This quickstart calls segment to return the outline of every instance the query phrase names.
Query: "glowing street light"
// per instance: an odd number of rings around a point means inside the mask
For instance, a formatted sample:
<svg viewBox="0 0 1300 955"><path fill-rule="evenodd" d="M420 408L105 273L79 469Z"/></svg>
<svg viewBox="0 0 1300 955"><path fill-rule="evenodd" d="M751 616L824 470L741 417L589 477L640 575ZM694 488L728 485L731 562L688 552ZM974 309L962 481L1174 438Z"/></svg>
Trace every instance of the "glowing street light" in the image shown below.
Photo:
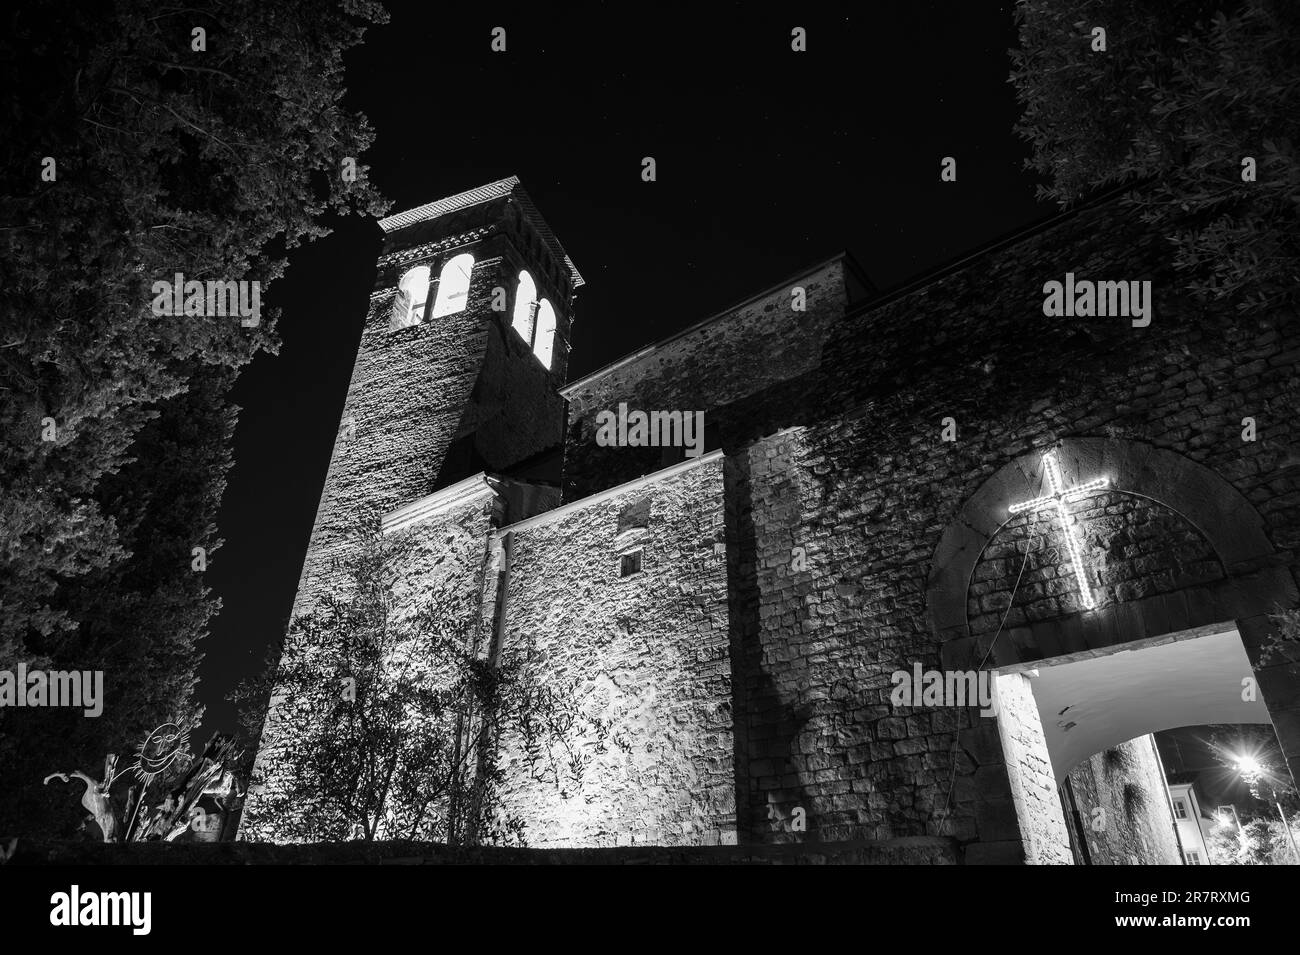
<svg viewBox="0 0 1300 955"><path fill-rule="evenodd" d="M1220 806L1216 811L1215 816L1216 822L1220 825L1227 825L1231 824L1240 830L1241 826L1235 805Z"/></svg>
<svg viewBox="0 0 1300 955"><path fill-rule="evenodd" d="M1235 757L1234 764L1237 771L1249 785L1254 786L1259 778L1265 773L1265 768L1256 757L1247 754Z"/></svg>
<svg viewBox="0 0 1300 955"><path fill-rule="evenodd" d="M1252 789L1255 789L1260 779L1267 776L1267 768L1254 756L1250 754L1239 754L1232 759L1237 771ZM1276 788L1270 786L1275 806L1278 812L1294 858L1300 864L1300 852L1297 848L1294 836L1277 795Z"/></svg>

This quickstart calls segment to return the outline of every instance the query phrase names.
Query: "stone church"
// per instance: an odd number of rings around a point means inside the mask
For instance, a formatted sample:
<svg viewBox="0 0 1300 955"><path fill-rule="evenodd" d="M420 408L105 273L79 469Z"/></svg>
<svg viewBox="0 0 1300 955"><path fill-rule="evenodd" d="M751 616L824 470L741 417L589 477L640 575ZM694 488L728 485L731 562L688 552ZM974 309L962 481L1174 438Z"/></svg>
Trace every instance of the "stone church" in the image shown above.
<svg viewBox="0 0 1300 955"><path fill-rule="evenodd" d="M1152 732L1198 724L1272 723L1281 747L1280 776L1300 761L1300 659L1279 631L1277 614L1297 607L1300 479L1295 316L1209 313L1181 294L1164 246L1108 198L1080 207L889 292L877 291L847 254L828 259L575 381L567 376L576 295L584 279L515 177L384 218L375 286L299 586L296 613L332 584L331 567L360 516L380 517L385 535L405 535L421 559L406 571L413 589L471 598L495 641L537 640L556 679L567 680L634 745L594 756L579 800L520 776L500 793L534 846L856 845L860 861L975 863L1182 862ZM1045 283L1109 283L1113 306L1046 315ZM695 441L634 439L636 412L670 431L702 411L704 428ZM1128 318L1115 288L1150 281L1150 321ZM258 760L275 779L273 710ZM602 440L601 424L613 412L629 419L620 441Z"/></svg>

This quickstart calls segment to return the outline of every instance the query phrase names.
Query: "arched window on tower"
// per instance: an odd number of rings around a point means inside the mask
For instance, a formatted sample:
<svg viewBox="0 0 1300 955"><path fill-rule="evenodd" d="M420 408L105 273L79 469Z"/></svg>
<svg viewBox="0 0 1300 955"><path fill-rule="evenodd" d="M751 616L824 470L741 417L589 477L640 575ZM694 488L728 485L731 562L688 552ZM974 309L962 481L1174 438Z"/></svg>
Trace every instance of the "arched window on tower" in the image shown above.
<svg viewBox="0 0 1300 955"><path fill-rule="evenodd" d="M441 269L438 289L431 317L435 318L455 313L466 308L474 259L470 253L462 253L448 260Z"/></svg>
<svg viewBox="0 0 1300 955"><path fill-rule="evenodd" d="M553 308L547 299L542 298L538 307L535 339L533 349L535 355L547 369L551 367L555 332L556 328L556 316Z"/></svg>
<svg viewBox="0 0 1300 955"><path fill-rule="evenodd" d="M521 270L515 300L512 323L515 330L531 348L532 345L537 293L536 284L527 270Z"/></svg>
<svg viewBox="0 0 1300 955"><path fill-rule="evenodd" d="M430 288L430 268L424 264L410 269L401 278L390 321L390 328L397 329L419 324L423 318Z"/></svg>

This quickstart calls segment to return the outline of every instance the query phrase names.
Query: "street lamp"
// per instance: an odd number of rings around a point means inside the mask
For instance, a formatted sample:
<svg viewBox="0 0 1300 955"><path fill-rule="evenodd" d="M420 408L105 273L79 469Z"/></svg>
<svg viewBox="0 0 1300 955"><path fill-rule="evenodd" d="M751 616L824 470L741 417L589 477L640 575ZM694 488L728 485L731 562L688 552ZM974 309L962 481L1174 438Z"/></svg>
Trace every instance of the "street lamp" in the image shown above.
<svg viewBox="0 0 1300 955"><path fill-rule="evenodd" d="M1241 829L1240 821L1234 804L1218 807L1215 813L1215 817L1220 825L1235 824L1236 828Z"/></svg>
<svg viewBox="0 0 1300 955"><path fill-rule="evenodd" d="M1235 768L1251 787L1255 786L1259 777L1263 775L1266 770L1257 758L1251 755L1243 755L1235 758Z"/></svg>
<svg viewBox="0 0 1300 955"><path fill-rule="evenodd" d="M1266 767L1253 755L1246 754L1235 757L1234 762L1236 770L1254 791L1261 779L1267 775ZM1297 846L1288 821L1284 813L1275 788L1270 786L1273 796L1273 800L1278 812L1294 858L1300 864L1300 851Z"/></svg>

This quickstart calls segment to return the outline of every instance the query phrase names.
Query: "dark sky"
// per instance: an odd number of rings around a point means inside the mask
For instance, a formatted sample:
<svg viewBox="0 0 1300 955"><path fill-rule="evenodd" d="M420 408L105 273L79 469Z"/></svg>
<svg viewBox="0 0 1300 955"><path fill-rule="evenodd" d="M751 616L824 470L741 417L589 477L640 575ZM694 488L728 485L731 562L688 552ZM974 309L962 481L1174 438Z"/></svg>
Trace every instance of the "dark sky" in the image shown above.
<svg viewBox="0 0 1300 955"><path fill-rule="evenodd" d="M1007 79L1015 37L1010 4L913 3L820 5L814 17L795 4L775 14L758 5L587 4L584 11L509 13L509 5L423 4L394 12L347 60L350 105L368 116L378 135L367 161L378 186L399 211L512 174L518 176L588 282L577 296L570 379L674 332L843 249L850 250L878 288L887 289L1056 210L1034 200L1034 178L1022 169L1027 148L1011 131L1019 110ZM225 694L252 672L287 622L372 286L380 232L375 222L343 218L333 235L293 255L287 277L269 290L266 301L283 308L281 354L257 358L234 389L242 410L219 528L226 542L209 567L208 579L225 605L206 644L200 697L210 710L203 733L234 726ZM958 182L939 181L943 156L957 158ZM791 28L807 28L808 52L791 52ZM507 53L490 52L491 30L507 30ZM641 159L656 158L658 182L641 181Z"/></svg>

